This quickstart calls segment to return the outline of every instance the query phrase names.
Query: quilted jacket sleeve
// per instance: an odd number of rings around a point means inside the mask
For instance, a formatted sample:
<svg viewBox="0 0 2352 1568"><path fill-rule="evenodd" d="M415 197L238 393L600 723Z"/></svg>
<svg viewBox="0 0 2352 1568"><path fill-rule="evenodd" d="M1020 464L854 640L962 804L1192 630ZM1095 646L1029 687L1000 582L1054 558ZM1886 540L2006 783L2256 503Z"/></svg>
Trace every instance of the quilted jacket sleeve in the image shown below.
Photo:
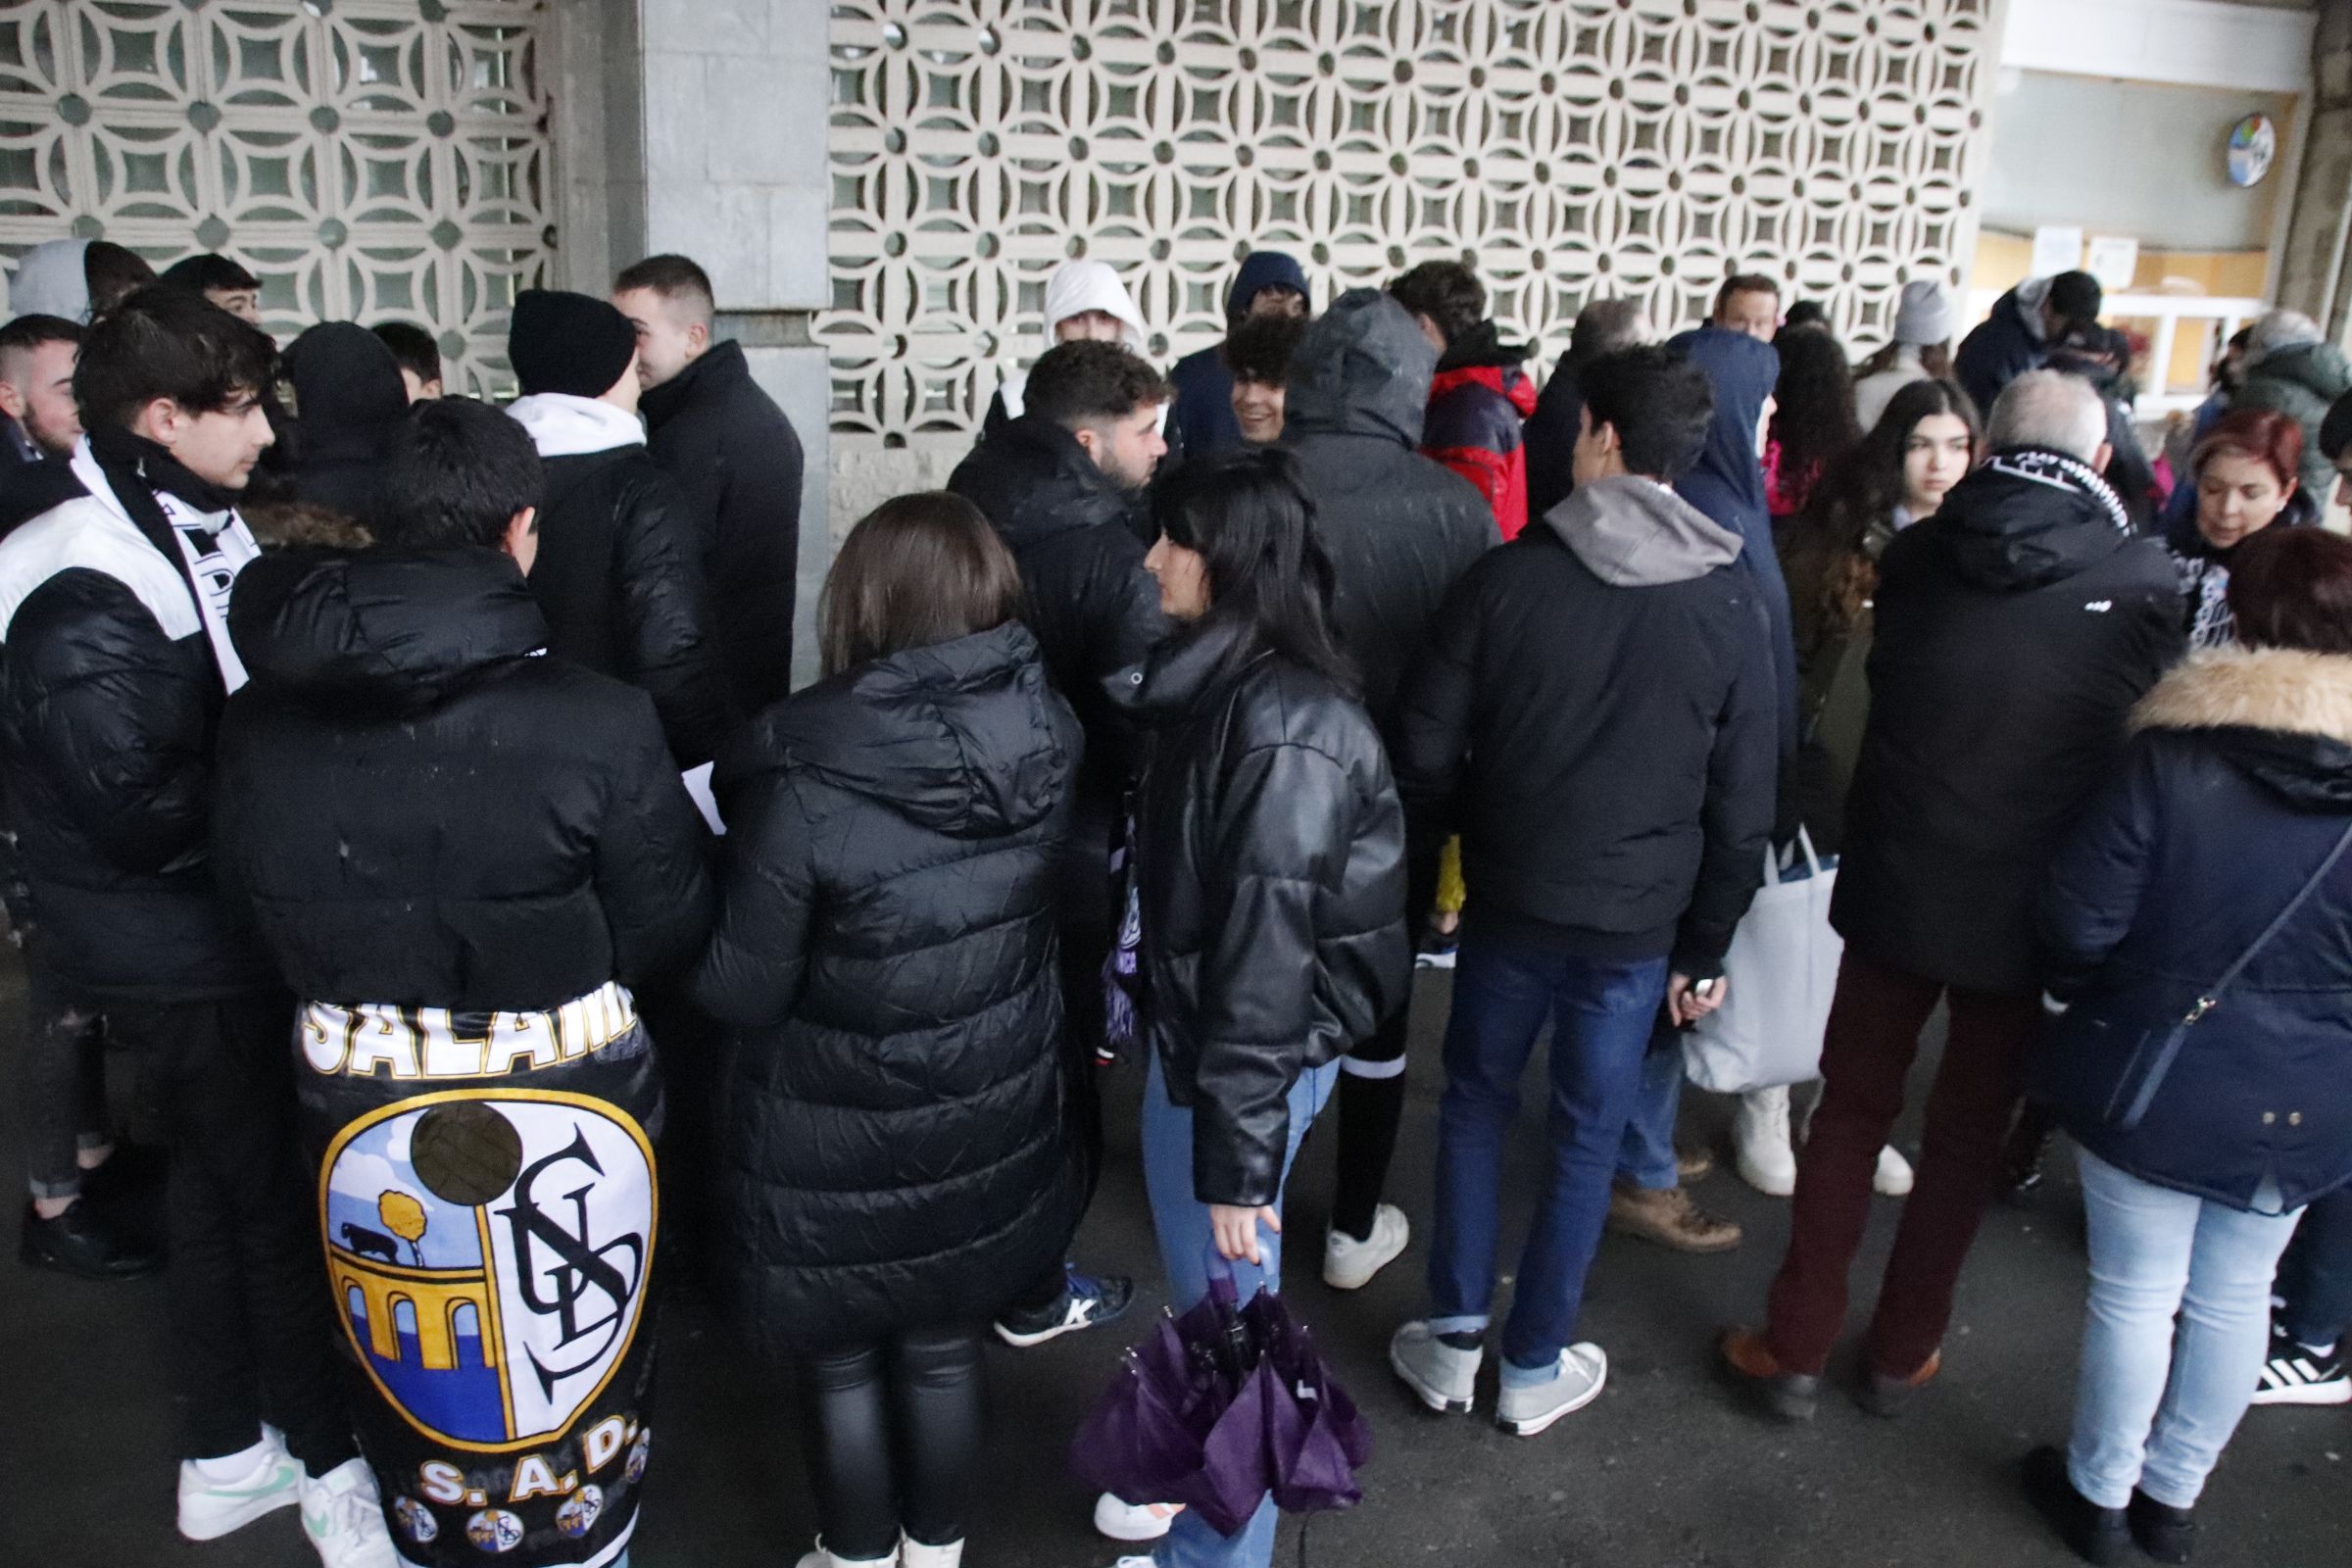
<svg viewBox="0 0 2352 1568"><path fill-rule="evenodd" d="M594 880L612 935L616 965L623 980L633 986L673 978L697 958L710 930L714 899L710 867L710 844L709 831L679 777L656 724L641 707L639 723L618 728L611 743L620 761L608 815L600 829L594 853Z"/></svg>
<svg viewBox="0 0 2352 1568"><path fill-rule="evenodd" d="M199 660L175 645L128 587L96 571L69 570L52 577L25 599L10 626L6 654L6 696L14 743L23 746L56 803L120 869L149 875L204 852L209 837L210 741L219 697L208 652Z"/></svg>
<svg viewBox="0 0 2352 1568"><path fill-rule="evenodd" d="M616 624L626 665L622 677L651 693L678 767L687 769L712 759L731 724L730 699L699 553L704 533L676 480L650 468L631 485L622 501L615 548Z"/></svg>
<svg viewBox="0 0 2352 1568"><path fill-rule="evenodd" d="M723 1023L746 1029L771 1026L785 1019L800 997L807 969L815 889L808 825L792 780L782 772L767 772L726 803L731 821L728 865L716 929L690 986L696 1004Z"/></svg>
<svg viewBox="0 0 2352 1568"><path fill-rule="evenodd" d="M1239 759L1221 792L1211 842L1203 844L1203 903L1209 939L1201 955L1194 1158L1196 1196L1203 1202L1270 1204L1278 1194L1289 1130L1288 1094L1306 1063L1319 963L1317 924L1320 906L1341 891L1348 857L1348 831L1357 815L1348 775L1338 761L1318 749L1287 744L1259 747Z"/></svg>

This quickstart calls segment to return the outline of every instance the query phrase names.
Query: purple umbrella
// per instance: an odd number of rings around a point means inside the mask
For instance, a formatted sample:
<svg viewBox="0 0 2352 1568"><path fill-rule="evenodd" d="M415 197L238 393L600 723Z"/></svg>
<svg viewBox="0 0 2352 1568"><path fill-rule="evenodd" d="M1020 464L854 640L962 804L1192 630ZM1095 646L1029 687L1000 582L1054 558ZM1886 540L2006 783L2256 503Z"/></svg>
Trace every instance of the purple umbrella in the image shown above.
<svg viewBox="0 0 2352 1568"><path fill-rule="evenodd" d="M1335 1381L1308 1335L1274 1294L1261 1290L1242 1307L1228 1264L1211 1258L1208 1296L1180 1316L1163 1315L1149 1338L1126 1353L1112 1383L1077 1431L1070 1455L1078 1478L1132 1504L1182 1503L1221 1535L1232 1536L1246 1524L1269 1490L1280 1508L1300 1512L1347 1508L1362 1498L1353 1473L1370 1458L1370 1435L1352 1401Z"/></svg>

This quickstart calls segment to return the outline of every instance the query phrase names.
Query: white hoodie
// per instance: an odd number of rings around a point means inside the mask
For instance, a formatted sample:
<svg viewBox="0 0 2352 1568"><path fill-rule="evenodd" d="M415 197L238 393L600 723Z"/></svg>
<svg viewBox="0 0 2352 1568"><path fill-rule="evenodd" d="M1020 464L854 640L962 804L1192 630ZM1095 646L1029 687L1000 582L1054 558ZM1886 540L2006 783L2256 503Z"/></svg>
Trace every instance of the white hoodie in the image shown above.
<svg viewBox="0 0 2352 1568"><path fill-rule="evenodd" d="M524 395L508 406L506 412L525 428L542 459L601 452L624 446L645 444L645 433L637 416L601 400L557 393Z"/></svg>
<svg viewBox="0 0 2352 1568"><path fill-rule="evenodd" d="M1148 333L1139 310L1115 270L1104 262L1087 259L1066 262L1050 274L1045 289L1043 341L1035 351L1039 355L1056 346L1055 328L1061 321L1092 310L1115 317L1122 324L1121 343L1132 352L1143 357L1148 349ZM1024 412L1026 371L1012 368L1005 373L999 392L1007 418L1019 418Z"/></svg>
<svg viewBox="0 0 2352 1568"><path fill-rule="evenodd" d="M89 241L82 239L60 239L39 244L22 256L8 287L9 317L36 314L55 316L83 325L88 322L91 305L85 268Z"/></svg>

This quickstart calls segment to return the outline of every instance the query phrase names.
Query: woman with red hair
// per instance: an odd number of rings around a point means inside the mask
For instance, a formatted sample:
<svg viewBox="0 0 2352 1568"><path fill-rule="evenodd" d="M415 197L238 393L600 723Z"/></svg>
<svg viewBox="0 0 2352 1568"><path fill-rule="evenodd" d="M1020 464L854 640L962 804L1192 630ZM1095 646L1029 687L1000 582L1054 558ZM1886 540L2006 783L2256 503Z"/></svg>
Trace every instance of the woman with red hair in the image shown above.
<svg viewBox="0 0 2352 1568"><path fill-rule="evenodd" d="M2197 505L2189 527L2177 528L2169 542L2180 569L2192 650L2230 645L2236 638L2227 594L2230 561L2240 544L2276 522L2296 525L2318 520L2317 501L2298 490L2297 475L2305 445L2301 427L2293 417L2274 411L2247 409L2227 414L2197 445L2190 461Z"/></svg>

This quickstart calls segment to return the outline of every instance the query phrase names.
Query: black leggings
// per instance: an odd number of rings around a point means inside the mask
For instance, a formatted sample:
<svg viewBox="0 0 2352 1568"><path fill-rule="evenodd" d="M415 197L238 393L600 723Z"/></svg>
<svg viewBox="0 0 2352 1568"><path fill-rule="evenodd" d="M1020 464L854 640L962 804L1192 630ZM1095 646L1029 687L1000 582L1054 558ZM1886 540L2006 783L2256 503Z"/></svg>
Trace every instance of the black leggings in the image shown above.
<svg viewBox="0 0 2352 1568"><path fill-rule="evenodd" d="M803 1363L801 1383L810 1478L818 1502L823 1544L834 1555L854 1560L881 1559L895 1551L902 1531L918 1544L943 1545L964 1539L970 1490L983 1440L984 1402L980 1339L976 1330L958 1327L904 1330L881 1342L812 1354Z"/></svg>

